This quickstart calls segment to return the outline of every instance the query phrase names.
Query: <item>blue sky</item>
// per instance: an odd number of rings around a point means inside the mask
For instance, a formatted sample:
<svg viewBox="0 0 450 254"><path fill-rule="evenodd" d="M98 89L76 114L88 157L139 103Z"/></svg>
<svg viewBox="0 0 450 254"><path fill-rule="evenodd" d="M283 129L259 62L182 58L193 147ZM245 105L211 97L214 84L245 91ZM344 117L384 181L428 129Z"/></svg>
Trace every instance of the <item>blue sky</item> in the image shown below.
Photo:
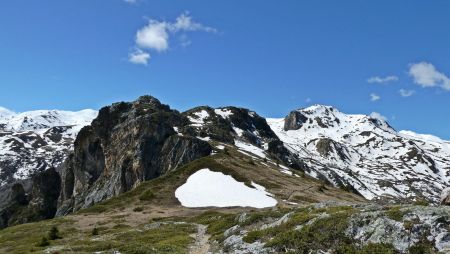
<svg viewBox="0 0 450 254"><path fill-rule="evenodd" d="M450 140L450 36L448 32L450 23L450 1L331 1L191 1L109 0L37 1L16 0L0 2L0 106L19 111L38 109L55 109L76 110L86 108L97 108L116 101L132 100L142 94L151 94L180 111L199 105L223 106L234 105L251 108L266 117L281 117L294 109L318 103L332 105L347 113L380 113L397 129L404 129L433 134Z"/></svg>

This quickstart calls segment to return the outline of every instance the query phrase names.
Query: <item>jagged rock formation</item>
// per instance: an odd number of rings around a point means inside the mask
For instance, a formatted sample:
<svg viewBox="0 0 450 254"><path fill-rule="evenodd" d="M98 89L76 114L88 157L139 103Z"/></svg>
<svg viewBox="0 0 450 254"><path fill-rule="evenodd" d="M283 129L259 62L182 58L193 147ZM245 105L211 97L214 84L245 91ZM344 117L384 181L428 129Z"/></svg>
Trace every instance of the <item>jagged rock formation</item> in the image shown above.
<svg viewBox="0 0 450 254"><path fill-rule="evenodd" d="M265 118L261 117L255 112L247 109L234 107L223 107L215 109L204 106L192 109L183 113L189 120L189 124L180 130L183 132L206 141L214 141L234 145L245 151L258 155L261 157L269 156L295 169L304 169L306 166L295 154L290 152L283 144L267 123Z"/></svg>
<svg viewBox="0 0 450 254"><path fill-rule="evenodd" d="M60 192L60 176L53 167L46 170L35 174L31 179L21 180L14 183L3 186L0 189L0 207L2 208L0 211L0 228L2 228L13 225L53 218L57 209L57 202Z"/></svg>
<svg viewBox="0 0 450 254"><path fill-rule="evenodd" d="M101 109L98 116L92 123L81 130L75 142L74 151L67 160L61 170L62 180L62 190L59 203L58 215L63 215L86 207L129 190L133 188L141 182L155 178L191 161L210 154L212 150L210 145L206 142L193 137L180 135L175 130L177 126L183 126L188 122L187 118L150 96L144 96L131 103L120 102Z"/></svg>

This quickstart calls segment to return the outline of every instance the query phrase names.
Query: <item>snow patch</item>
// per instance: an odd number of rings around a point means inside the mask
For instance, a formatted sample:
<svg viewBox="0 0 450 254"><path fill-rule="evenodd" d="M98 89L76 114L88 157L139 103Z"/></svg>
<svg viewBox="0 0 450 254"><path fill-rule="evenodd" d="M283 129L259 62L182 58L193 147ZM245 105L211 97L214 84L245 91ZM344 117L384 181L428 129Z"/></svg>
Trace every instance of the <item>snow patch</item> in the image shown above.
<svg viewBox="0 0 450 254"><path fill-rule="evenodd" d="M197 171L188 178L186 183L179 187L175 192L176 197L184 207L230 207L234 206L262 208L275 206L277 202L274 198L270 197L271 194L266 191L264 187L253 183L254 188L247 187L244 183L236 181L233 177L224 174L220 172L214 172L207 168Z"/></svg>
<svg viewBox="0 0 450 254"><path fill-rule="evenodd" d="M265 154L263 149L260 148L250 144L237 140L235 140L235 145L240 149L255 155L262 158L266 158L266 154Z"/></svg>
<svg viewBox="0 0 450 254"><path fill-rule="evenodd" d="M215 109L215 112L218 116L219 114L222 118L226 119L231 115L233 114L231 110L230 109L222 108L220 109Z"/></svg>
<svg viewBox="0 0 450 254"><path fill-rule="evenodd" d="M193 113L193 115L196 117L190 116L188 117L193 126L200 127L204 125L205 121L205 119L209 117L209 113L205 110L201 110L201 111Z"/></svg>

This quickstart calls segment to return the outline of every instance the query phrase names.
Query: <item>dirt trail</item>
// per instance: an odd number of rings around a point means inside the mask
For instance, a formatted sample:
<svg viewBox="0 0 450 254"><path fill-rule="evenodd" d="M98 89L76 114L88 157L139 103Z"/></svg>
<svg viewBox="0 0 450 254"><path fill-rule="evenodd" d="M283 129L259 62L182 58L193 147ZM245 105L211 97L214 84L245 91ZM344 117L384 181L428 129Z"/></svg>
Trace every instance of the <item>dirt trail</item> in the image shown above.
<svg viewBox="0 0 450 254"><path fill-rule="evenodd" d="M205 254L210 253L209 251L210 247L209 240L210 236L206 233L207 226L199 224L196 224L197 228L197 233L191 236L195 238L195 242L190 246L189 247L189 254Z"/></svg>

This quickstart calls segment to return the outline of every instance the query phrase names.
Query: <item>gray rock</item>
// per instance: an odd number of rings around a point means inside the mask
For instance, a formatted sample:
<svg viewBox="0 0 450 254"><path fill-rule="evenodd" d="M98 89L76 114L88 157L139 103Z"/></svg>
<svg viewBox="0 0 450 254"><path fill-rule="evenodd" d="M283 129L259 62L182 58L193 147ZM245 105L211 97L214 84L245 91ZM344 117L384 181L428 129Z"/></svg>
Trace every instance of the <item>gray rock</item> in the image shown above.
<svg viewBox="0 0 450 254"><path fill-rule="evenodd" d="M450 205L450 187L446 188L442 191L442 193L440 199L440 203L443 205Z"/></svg>
<svg viewBox="0 0 450 254"><path fill-rule="evenodd" d="M211 154L212 149L209 144L194 137L178 135L174 130L174 126L181 126L187 122L186 118L177 111L171 109L166 105L161 104L158 100L150 96L144 96L131 103L120 102L101 109L97 118L93 121L91 126L84 127L78 135L74 145L74 151L65 162L61 170L62 182L62 189L59 201L58 217L92 205L132 189L140 183L160 176L198 158Z"/></svg>
<svg viewBox="0 0 450 254"><path fill-rule="evenodd" d="M292 130L297 130L301 128L304 123L309 119L299 111L291 111L285 118L284 129L285 131Z"/></svg>

